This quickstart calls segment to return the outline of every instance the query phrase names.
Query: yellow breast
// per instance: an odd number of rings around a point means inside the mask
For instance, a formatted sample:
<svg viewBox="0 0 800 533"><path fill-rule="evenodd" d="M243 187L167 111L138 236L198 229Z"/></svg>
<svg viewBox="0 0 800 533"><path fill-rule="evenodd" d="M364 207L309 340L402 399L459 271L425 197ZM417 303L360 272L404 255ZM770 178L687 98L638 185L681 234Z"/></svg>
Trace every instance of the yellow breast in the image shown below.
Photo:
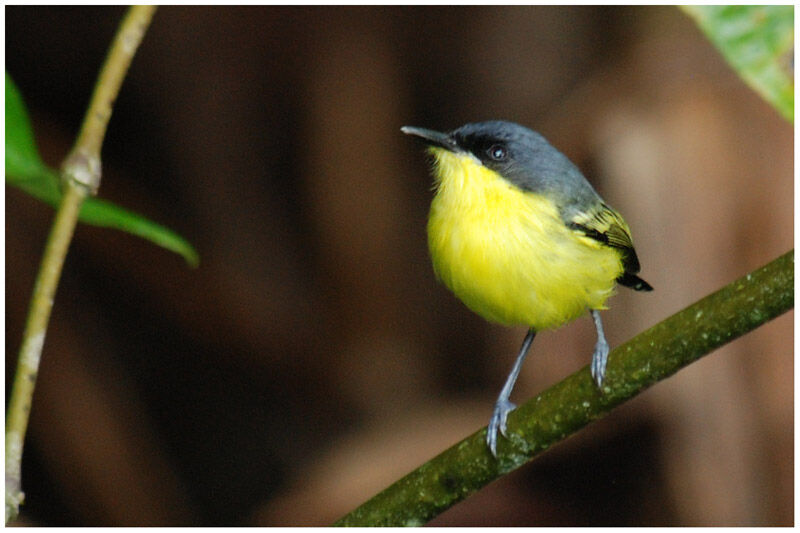
<svg viewBox="0 0 800 533"><path fill-rule="evenodd" d="M560 219L556 206L542 196L521 190L470 156L433 148L436 159L436 193L432 203L428 224L428 244L436 274L470 309L488 320L508 325L524 325L539 330L557 327L581 315L588 309L603 309L606 300L613 292L616 278L622 273L622 262L618 252L570 229Z"/></svg>

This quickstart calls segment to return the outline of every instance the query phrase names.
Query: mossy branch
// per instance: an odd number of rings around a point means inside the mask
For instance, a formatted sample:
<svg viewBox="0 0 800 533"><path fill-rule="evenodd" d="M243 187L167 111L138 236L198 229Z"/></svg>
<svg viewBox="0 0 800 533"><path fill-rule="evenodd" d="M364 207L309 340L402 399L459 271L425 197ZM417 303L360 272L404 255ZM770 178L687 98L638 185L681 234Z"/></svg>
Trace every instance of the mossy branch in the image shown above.
<svg viewBox="0 0 800 533"><path fill-rule="evenodd" d="M521 466L542 452L657 382L670 376L690 363L785 312L793 307L794 289L793 250L767 265L732 283L663 321L612 351L602 392L597 390L586 367L521 406L510 415L508 421L510 440L500 439L497 459L492 457L485 443L485 429L475 433L401 479L335 523L340 526L411 526L423 524L499 477Z"/></svg>
<svg viewBox="0 0 800 533"><path fill-rule="evenodd" d="M21 460L41 354L54 298L67 252L73 235L82 203L89 194L95 194L100 183L101 171L100 151L117 94L134 55L155 11L154 6L134 6L128 11L121 24L102 69L79 135L73 148L62 164L61 179L63 192L47 242L35 283L7 409L5 441L6 452L5 459L5 519L7 523L16 517L24 497L21 487Z"/></svg>

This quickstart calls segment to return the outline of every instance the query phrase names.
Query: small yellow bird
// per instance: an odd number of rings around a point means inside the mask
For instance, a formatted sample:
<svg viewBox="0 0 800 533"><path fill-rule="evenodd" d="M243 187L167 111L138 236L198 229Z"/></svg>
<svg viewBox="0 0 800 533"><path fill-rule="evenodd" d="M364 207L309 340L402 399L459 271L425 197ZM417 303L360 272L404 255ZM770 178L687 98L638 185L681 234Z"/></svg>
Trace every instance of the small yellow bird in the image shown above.
<svg viewBox="0 0 800 533"><path fill-rule="evenodd" d="M591 373L598 387L602 386L609 350L599 313L617 283L644 292L653 288L635 274L641 270L629 229L622 216L603 201L575 165L536 132L509 121L490 121L467 124L448 133L407 126L400 130L425 141L435 161L433 172L436 190L428 220L428 245L436 276L473 311L488 320L506 325L526 325L529 329L513 367L497 399L487 431L487 445L496 457L497 432L506 436L506 416L516 407L508 400L525 357L537 331L556 328L589 311L593 319L598 337L592 358Z"/></svg>

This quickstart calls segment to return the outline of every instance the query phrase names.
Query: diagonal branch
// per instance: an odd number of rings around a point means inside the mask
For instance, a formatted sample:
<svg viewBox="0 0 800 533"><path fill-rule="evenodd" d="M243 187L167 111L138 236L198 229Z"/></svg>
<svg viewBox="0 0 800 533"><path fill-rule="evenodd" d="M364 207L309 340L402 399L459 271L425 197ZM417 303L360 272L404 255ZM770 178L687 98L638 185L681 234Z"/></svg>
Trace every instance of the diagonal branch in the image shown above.
<svg viewBox="0 0 800 533"><path fill-rule="evenodd" d="M485 443L485 429L475 433L401 479L338 521L335 526L411 526L423 524L499 477L521 466L542 452L657 382L671 376L683 367L792 308L794 299L794 273L793 250L767 265L726 286L658 324L612 351L602 392L597 390L587 369L582 369L521 406L508 417L510 441L502 440L497 461L492 457Z"/></svg>

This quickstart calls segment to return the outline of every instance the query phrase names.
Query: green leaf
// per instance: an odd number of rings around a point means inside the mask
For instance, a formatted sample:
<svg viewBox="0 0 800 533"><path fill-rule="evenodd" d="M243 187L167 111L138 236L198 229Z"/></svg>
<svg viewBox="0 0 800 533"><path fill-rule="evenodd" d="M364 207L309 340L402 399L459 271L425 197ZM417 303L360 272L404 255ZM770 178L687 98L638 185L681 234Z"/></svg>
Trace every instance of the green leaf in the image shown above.
<svg viewBox="0 0 800 533"><path fill-rule="evenodd" d="M46 165L41 159L37 151L29 118L19 90L6 71L5 80L5 109L6 149L5 157L6 183L13 186L42 201L56 207L61 197L58 172ZM195 249L183 238L171 230L147 219L140 215L100 199L91 197L86 199L81 209L79 220L91 225L118 229L148 240L159 246L181 255L190 266L196 267L199 263L199 257Z"/></svg>
<svg viewBox="0 0 800 533"><path fill-rule="evenodd" d="M24 103L18 89L6 71L5 79L5 173L13 179L35 179L41 174L45 166L40 157L36 148L33 133Z"/></svg>
<svg viewBox="0 0 800 533"><path fill-rule="evenodd" d="M87 198L82 207L79 218L83 222L97 226L118 229L143 238L157 245L181 255L191 267L196 267L199 263L199 256L195 249L183 238L171 230L147 219L140 215L98 198Z"/></svg>
<svg viewBox="0 0 800 533"><path fill-rule="evenodd" d="M766 5L739 6L682 6L683 10L692 17L701 29L743 79L784 117L793 122L794 96L793 67L793 21L794 7L790 5L770 6Z"/></svg>

